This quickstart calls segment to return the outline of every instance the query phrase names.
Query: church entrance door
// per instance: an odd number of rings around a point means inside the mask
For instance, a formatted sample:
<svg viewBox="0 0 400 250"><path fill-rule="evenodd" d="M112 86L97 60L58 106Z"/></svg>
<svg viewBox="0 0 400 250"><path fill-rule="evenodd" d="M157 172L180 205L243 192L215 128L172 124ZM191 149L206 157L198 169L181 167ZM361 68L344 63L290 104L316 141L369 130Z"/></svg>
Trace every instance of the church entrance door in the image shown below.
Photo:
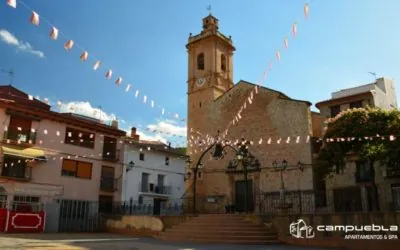
<svg viewBox="0 0 400 250"><path fill-rule="evenodd" d="M246 208L245 203L246 205L246 197L247 199L247 212L251 212L254 211L254 205L253 188L253 184L252 180L248 180L247 183L247 198L246 195L246 183L243 179L243 181L236 181L235 184L235 203L236 211L239 212L245 212Z"/></svg>

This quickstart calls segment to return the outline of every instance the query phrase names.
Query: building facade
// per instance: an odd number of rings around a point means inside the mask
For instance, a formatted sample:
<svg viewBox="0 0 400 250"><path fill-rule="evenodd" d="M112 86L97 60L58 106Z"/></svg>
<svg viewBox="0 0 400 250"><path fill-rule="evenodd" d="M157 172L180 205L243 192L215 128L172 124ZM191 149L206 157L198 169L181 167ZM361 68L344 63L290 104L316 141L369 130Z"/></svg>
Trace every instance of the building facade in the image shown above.
<svg viewBox="0 0 400 250"><path fill-rule="evenodd" d="M123 154L122 145L119 141L127 132L119 130L116 122L111 126L105 125L96 120L71 114L54 112L50 110L50 106L11 86L0 86L0 118L2 122L0 125L1 157L0 175L1 197L3 205L17 202L46 204L57 203L60 214L75 208L84 214L90 211L87 207L91 206L90 210L97 213L103 209L102 204L121 200L122 184ZM76 208L78 203L80 208Z"/></svg>
<svg viewBox="0 0 400 250"><path fill-rule="evenodd" d="M391 171L397 166L384 166L379 162L360 161L356 155L350 155L347 159L346 166L341 172L334 175L326 180L327 200L328 206L331 210L338 211L365 211L388 210L400 210L400 171ZM372 107L384 109L384 110L397 109L397 97L393 80L386 78L378 78L376 82L332 93L332 98L328 100L322 101L316 104L325 120L326 119L337 116L342 111L353 108Z"/></svg>
<svg viewBox="0 0 400 250"><path fill-rule="evenodd" d="M302 191L312 191L315 185L312 168L313 160L313 146L304 138L313 138L314 132L319 133L318 129L313 129L313 121L318 121L319 114L311 112L309 102L293 99L278 91L258 86L257 95L252 103L248 103L239 122L229 128L229 132L225 139L233 141L243 138L253 142L248 151L260 162L260 170L249 174L248 184L244 184L244 175L239 173L226 173L225 170L236 156L234 151L229 150L223 159L215 160L210 156L205 157L201 169L198 173L196 184L196 196L200 205L197 209L204 212L224 212L223 204L236 204L237 210L242 210L245 196L250 210L255 210L266 204L269 210L277 209L269 205L275 202L274 198L281 190L280 172L276 165L286 162L286 167L283 176L285 192ZM207 140L206 135L210 137L217 136L218 131L224 131L251 94L255 94L255 84L244 81L233 84L233 54L235 49L231 38L220 33L218 19L210 15L203 19L203 28L199 35L190 35L187 46L188 54L188 138L192 140L188 145L188 153L192 162L192 169L206 148L196 141ZM186 197L193 197L192 189L194 177L192 172L191 178L187 182L187 188ZM244 195L244 185L248 185L248 194ZM302 142L295 143L297 136L303 138ZM262 137L264 143L258 143Z"/></svg>
<svg viewBox="0 0 400 250"><path fill-rule="evenodd" d="M174 208L178 214L181 207L183 195L185 191L185 166L187 158L184 153L173 148L161 142L140 140L136 132L136 128L132 128L130 137L125 138L124 150L125 168L123 182L124 183L122 196L126 202L130 207L134 206L133 212L143 213L144 208L148 214L158 215L166 213L170 214Z"/></svg>

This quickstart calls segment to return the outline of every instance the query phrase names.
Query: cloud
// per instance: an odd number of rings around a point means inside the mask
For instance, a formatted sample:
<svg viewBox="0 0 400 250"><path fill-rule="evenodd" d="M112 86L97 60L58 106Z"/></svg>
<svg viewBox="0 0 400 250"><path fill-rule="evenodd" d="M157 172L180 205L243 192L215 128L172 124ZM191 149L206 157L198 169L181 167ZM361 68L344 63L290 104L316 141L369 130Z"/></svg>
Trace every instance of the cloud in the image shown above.
<svg viewBox="0 0 400 250"><path fill-rule="evenodd" d="M9 45L14 46L17 48L17 51L20 51L32 54L38 56L39 58L43 58L45 57L43 52L39 50L35 50L28 42L19 41L18 38L8 31L4 29L0 29L0 40Z"/></svg>
<svg viewBox="0 0 400 250"><path fill-rule="evenodd" d="M116 115L111 113L109 114L103 111L99 108L92 107L92 106L89 102L77 101L73 101L71 102L63 103L59 103L58 107L59 107L61 113L74 113L90 117L101 120L106 122L110 122L113 120L117 120L117 119Z"/></svg>
<svg viewBox="0 0 400 250"><path fill-rule="evenodd" d="M186 136L187 132L187 130L186 126L180 126L174 121L166 120L164 121L159 121L159 122L155 124L151 124L146 127L152 131L154 131L155 130L162 133L181 136Z"/></svg>

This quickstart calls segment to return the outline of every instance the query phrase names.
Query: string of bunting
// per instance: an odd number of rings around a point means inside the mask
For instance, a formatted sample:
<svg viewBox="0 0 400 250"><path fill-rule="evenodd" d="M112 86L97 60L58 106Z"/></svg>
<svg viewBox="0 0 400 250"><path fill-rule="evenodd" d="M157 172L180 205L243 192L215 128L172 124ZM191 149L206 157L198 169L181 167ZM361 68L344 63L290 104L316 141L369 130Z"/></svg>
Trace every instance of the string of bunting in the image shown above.
<svg viewBox="0 0 400 250"><path fill-rule="evenodd" d="M243 114L247 107L247 105L251 105L254 101L255 96L257 95L259 91L258 88L266 85L267 78L268 72L272 71L275 60L277 63L281 61L281 50L282 49L278 48L275 53L275 59L273 60L271 59L268 64L268 68L264 70L263 74L261 78L250 92L248 97L245 100L229 123L225 127L222 134L222 138L226 138L229 132L230 127L237 125L242 118ZM292 35L293 39L297 36L298 28L298 22L294 21L291 28L284 37L283 42L283 51L286 51L289 47L289 37ZM303 11L304 19L307 20L309 16L309 6L314 0L305 3L303 7ZM210 141L211 136L206 133L206 141ZM188 143L190 144L191 140L188 137Z"/></svg>
<svg viewBox="0 0 400 250"><path fill-rule="evenodd" d="M30 23L38 27L41 23L41 20L50 27L49 37L53 40L59 40L61 36L66 40L64 44L64 48L67 53L73 50L73 49L77 49L81 50L80 61L84 62L89 61L90 58L93 58L93 70L96 71L100 70L100 68L106 68L104 62L93 55L89 56L89 52L81 46L76 43L75 40L69 38L54 25L30 7L22 0L7 0L7 5L12 8L16 9L20 5L16 4L19 3L29 11L31 12L30 19ZM106 70L105 77L108 80L114 79L115 85L118 86L124 86L125 92L130 92L134 93L135 98L142 98L144 104L149 104L153 108L158 108L162 116L169 117L178 120L186 120L185 118L180 116L178 113L170 112L160 105L156 105L155 101L151 99L146 95L141 93L139 89L134 90L132 85L129 81L125 81L122 76L118 76L114 78L115 74L114 70L111 66Z"/></svg>

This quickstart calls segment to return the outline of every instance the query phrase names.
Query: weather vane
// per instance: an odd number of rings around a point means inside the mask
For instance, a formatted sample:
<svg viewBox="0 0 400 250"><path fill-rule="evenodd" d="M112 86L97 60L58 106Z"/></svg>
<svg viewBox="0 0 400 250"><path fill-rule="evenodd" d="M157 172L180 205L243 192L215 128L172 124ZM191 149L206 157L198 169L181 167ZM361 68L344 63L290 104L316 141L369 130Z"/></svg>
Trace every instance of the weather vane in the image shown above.
<svg viewBox="0 0 400 250"><path fill-rule="evenodd" d="M208 10L210 15L211 15L211 11L212 9L210 4L207 8L207 10Z"/></svg>

